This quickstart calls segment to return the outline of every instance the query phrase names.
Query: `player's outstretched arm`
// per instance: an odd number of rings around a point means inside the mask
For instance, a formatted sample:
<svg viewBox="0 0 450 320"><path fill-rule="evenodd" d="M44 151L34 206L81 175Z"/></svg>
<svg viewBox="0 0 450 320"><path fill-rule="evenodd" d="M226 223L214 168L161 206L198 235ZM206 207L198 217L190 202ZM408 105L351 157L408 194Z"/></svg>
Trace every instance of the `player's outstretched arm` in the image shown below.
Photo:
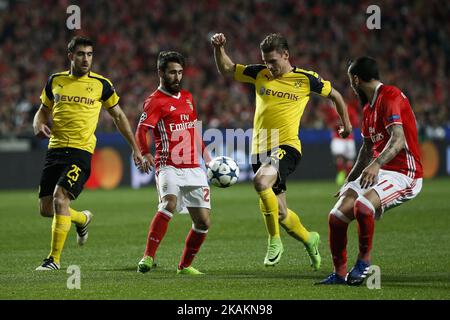
<svg viewBox="0 0 450 320"><path fill-rule="evenodd" d="M214 56L217 68L220 74L224 76L233 76L235 69L235 64L225 52L224 46L226 42L226 38L223 33L215 33L211 38L211 43L214 49Z"/></svg>
<svg viewBox="0 0 450 320"><path fill-rule="evenodd" d="M342 96L336 89L332 88L328 98L332 100L344 126L340 128L338 133L339 133L341 137L345 138L352 133L352 126L350 122L347 107L344 101Z"/></svg>
<svg viewBox="0 0 450 320"><path fill-rule="evenodd" d="M51 113L48 107L45 106L41 104L41 105L39 109L36 113L33 120L33 129L34 133L37 137L44 138L50 138L51 132L50 128L47 125L51 117Z"/></svg>
<svg viewBox="0 0 450 320"><path fill-rule="evenodd" d="M131 129L130 125L126 116L122 110L119 105L117 105L107 110L112 117L115 124L117 128L127 141L132 149L132 153L134 161L136 166L142 168L143 171L148 172L149 168L147 161L144 160L138 147Z"/></svg>

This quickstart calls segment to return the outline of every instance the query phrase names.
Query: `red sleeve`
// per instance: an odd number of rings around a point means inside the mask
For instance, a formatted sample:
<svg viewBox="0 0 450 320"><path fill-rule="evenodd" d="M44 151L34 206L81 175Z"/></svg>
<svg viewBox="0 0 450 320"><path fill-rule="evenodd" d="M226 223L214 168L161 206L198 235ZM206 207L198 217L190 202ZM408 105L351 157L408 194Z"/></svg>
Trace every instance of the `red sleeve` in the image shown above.
<svg viewBox="0 0 450 320"><path fill-rule="evenodd" d="M403 124L401 116L401 109L407 98L400 92L394 92L388 95L384 98L383 105L383 119L382 117L383 124L386 128L394 124Z"/></svg>
<svg viewBox="0 0 450 320"><path fill-rule="evenodd" d="M140 150L142 155L144 155L148 153L150 153L149 146L151 143L151 139L149 136L149 141L147 141L147 132L149 131L150 127L145 125L138 125L135 136L137 144Z"/></svg>
<svg viewBox="0 0 450 320"><path fill-rule="evenodd" d="M142 112L140 119L138 127L142 125L154 128L160 119L161 117L161 107L160 105L154 97L150 97L144 102L143 109L143 114Z"/></svg>

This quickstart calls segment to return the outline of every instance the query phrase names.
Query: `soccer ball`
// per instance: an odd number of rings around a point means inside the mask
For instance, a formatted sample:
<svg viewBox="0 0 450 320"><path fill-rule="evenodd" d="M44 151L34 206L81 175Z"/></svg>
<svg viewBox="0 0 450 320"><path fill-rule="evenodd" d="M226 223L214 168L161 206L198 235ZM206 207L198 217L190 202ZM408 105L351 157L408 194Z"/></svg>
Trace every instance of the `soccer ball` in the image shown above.
<svg viewBox="0 0 450 320"><path fill-rule="evenodd" d="M239 175L239 168L234 160L228 157L220 156L215 158L211 161L207 170L207 175L209 183L218 187L225 188L230 186L234 184L238 181Z"/></svg>

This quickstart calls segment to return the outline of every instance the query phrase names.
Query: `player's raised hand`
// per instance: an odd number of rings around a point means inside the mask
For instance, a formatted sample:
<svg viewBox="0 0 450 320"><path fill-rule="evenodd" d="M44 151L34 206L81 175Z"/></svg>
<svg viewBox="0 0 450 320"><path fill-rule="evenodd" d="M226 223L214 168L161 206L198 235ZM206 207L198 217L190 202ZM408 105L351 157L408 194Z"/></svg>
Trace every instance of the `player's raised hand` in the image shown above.
<svg viewBox="0 0 450 320"><path fill-rule="evenodd" d="M226 38L224 34L222 33L215 33L211 38L211 42L214 47L220 47L224 46L226 42Z"/></svg>
<svg viewBox="0 0 450 320"><path fill-rule="evenodd" d="M50 128L45 124L40 124L40 125L34 128L34 130L35 136L43 139L46 138L50 138L51 132Z"/></svg>
<svg viewBox="0 0 450 320"><path fill-rule="evenodd" d="M349 136L352 132L352 126L349 124L345 126L340 126L338 130L338 134L343 138L345 138Z"/></svg>

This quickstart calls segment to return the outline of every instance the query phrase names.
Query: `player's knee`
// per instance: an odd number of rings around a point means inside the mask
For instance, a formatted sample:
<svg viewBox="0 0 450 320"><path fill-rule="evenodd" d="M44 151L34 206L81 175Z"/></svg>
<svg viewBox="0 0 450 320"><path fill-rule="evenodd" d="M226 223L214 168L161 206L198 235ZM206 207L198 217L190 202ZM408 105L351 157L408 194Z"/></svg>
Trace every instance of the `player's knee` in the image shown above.
<svg viewBox="0 0 450 320"><path fill-rule="evenodd" d="M40 206L40 212L41 216L46 217L53 217L53 207L51 202L49 203L45 203L41 202L39 208Z"/></svg>
<svg viewBox="0 0 450 320"><path fill-rule="evenodd" d="M66 197L63 195L59 194L55 194L53 200L53 205L55 212L60 212L65 209L69 207L70 200Z"/></svg>
<svg viewBox="0 0 450 320"><path fill-rule="evenodd" d="M268 181L263 175L258 175L258 174L254 177L253 181L254 187L257 192L260 192L265 190L271 187L270 183Z"/></svg>
<svg viewBox="0 0 450 320"><path fill-rule="evenodd" d="M375 216L375 212L376 212L375 208L371 202L365 197L363 196L359 196L356 200L354 206L354 216L355 216L357 220L359 216L360 217L367 215L371 215Z"/></svg>
<svg viewBox="0 0 450 320"><path fill-rule="evenodd" d="M210 221L209 216L208 218L198 221L194 222L192 228L193 226L193 230L201 233L205 233L209 230L210 226Z"/></svg>
<svg viewBox="0 0 450 320"><path fill-rule="evenodd" d="M163 209L171 213L172 214L175 212L176 208L176 200L165 200L160 203L159 208L160 210Z"/></svg>
<svg viewBox="0 0 450 320"><path fill-rule="evenodd" d="M286 211L281 209L281 207L279 207L279 214L278 219L279 221L283 221L287 216L287 212Z"/></svg>
<svg viewBox="0 0 450 320"><path fill-rule="evenodd" d="M332 209L329 214L329 225L331 226L337 223L343 222L344 223L349 224L353 219L354 221L354 217L352 213L345 212L345 213L335 207L335 208Z"/></svg>

